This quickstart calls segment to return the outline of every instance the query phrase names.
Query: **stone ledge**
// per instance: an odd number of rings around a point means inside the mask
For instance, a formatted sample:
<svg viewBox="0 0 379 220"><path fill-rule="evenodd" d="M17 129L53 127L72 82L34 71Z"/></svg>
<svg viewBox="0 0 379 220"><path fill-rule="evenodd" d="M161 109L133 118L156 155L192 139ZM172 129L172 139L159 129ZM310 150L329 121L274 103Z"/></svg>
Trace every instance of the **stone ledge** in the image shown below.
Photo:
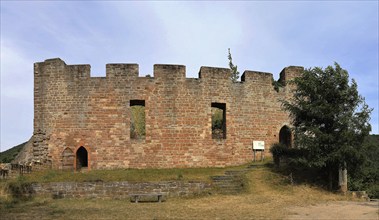
<svg viewBox="0 0 379 220"><path fill-rule="evenodd" d="M124 199L129 199L130 195L145 194L158 194L165 195L165 197L175 197L190 196L209 193L212 189L212 185L210 183L202 182L188 182L176 181L154 182L147 182L133 183L135 182L70 182L48 183L37 183L31 184L33 195L40 196L47 196L55 198L101 198Z"/></svg>

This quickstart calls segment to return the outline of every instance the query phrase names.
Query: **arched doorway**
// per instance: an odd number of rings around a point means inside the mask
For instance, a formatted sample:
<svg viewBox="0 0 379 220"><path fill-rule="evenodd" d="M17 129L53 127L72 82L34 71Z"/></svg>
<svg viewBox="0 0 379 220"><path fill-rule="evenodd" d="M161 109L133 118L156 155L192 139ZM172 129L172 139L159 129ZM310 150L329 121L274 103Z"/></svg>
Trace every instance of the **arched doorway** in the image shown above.
<svg viewBox="0 0 379 220"><path fill-rule="evenodd" d="M292 136L290 128L288 126L284 126L280 129L279 136L279 143L281 143L288 147L289 149L292 145Z"/></svg>
<svg viewBox="0 0 379 220"><path fill-rule="evenodd" d="M69 148L66 148L62 153L62 169L64 169L73 170L74 168L74 155L73 151Z"/></svg>
<svg viewBox="0 0 379 220"><path fill-rule="evenodd" d="M76 155L76 170L80 170L82 168L88 168L88 153L86 149L82 146L77 150Z"/></svg>

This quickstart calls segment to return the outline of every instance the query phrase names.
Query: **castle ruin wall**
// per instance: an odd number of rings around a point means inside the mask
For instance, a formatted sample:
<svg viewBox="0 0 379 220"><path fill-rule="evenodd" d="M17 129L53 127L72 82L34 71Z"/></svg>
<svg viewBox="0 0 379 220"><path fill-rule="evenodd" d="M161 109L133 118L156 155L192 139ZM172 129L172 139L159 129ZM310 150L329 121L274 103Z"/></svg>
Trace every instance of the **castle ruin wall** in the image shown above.
<svg viewBox="0 0 379 220"><path fill-rule="evenodd" d="M154 65L154 77L139 77L138 64L106 64L106 77L90 77L90 65L68 65L57 57L34 64L34 124L33 145L34 159L50 162L53 168L59 169L77 166L78 149L83 146L88 153L88 169L139 168L206 167L221 167L242 164L253 160L252 141L265 141L265 148L278 141L280 128L290 124L288 114L281 109L280 99L289 99L292 95L291 86L287 85L276 91L272 83L272 74L254 71L244 71L240 82L231 82L230 77L230 70L225 68L201 67L198 78L186 78L186 67L181 65ZM130 139L130 106L131 100L143 100L145 104L146 137L141 140ZM212 139L211 107L213 102L225 105L226 129L226 139ZM280 75L283 84L300 74L303 68L291 66L283 69Z"/></svg>

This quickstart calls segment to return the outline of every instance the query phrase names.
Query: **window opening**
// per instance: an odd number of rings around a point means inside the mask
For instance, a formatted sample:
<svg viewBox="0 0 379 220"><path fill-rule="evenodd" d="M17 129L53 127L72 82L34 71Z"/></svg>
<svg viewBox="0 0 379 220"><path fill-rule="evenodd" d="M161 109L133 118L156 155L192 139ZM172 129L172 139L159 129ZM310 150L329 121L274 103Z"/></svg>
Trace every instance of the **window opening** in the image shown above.
<svg viewBox="0 0 379 220"><path fill-rule="evenodd" d="M145 139L146 133L145 129L146 125L145 116L145 100L130 100L130 138L133 139Z"/></svg>
<svg viewBox="0 0 379 220"><path fill-rule="evenodd" d="M87 168L88 166L88 153L86 149L82 146L77 150L76 155L76 169L79 170L82 168Z"/></svg>
<svg viewBox="0 0 379 220"><path fill-rule="evenodd" d="M211 104L212 130L212 138L215 139L226 139L226 104L224 103L213 103Z"/></svg>
<svg viewBox="0 0 379 220"><path fill-rule="evenodd" d="M279 136L279 143L281 143L288 147L289 149L292 145L292 136L290 128L288 126L284 126L280 129Z"/></svg>

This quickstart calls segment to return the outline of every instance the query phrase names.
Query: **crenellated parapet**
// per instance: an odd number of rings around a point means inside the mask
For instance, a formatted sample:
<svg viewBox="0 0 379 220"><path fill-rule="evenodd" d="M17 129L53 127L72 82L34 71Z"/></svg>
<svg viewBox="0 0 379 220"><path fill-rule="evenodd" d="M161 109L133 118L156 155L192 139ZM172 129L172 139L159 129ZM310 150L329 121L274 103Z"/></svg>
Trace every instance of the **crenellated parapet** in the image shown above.
<svg viewBox="0 0 379 220"><path fill-rule="evenodd" d="M271 84L273 76L271 73L270 73L255 71L245 70L241 77L241 81L244 82L249 82L265 84Z"/></svg>
<svg viewBox="0 0 379 220"><path fill-rule="evenodd" d="M48 59L43 62L39 62L34 64L34 73L35 75L39 75L51 77L60 77L89 78L90 76L90 72L91 66L87 64L81 65L67 65L64 61L59 58L54 58L52 59Z"/></svg>
<svg viewBox="0 0 379 220"><path fill-rule="evenodd" d="M186 77L186 67L183 65L177 65L159 64L155 64L154 67L154 78L158 79L167 80L178 80L180 81L185 79Z"/></svg>
<svg viewBox="0 0 379 220"><path fill-rule="evenodd" d="M138 64L106 64L106 77L109 78L117 78L121 77L132 78L137 78L139 73L139 68Z"/></svg>
<svg viewBox="0 0 379 220"><path fill-rule="evenodd" d="M303 72L304 68L305 67L297 66L290 66L285 68L281 71L279 81L284 85L286 85L288 81L289 81L297 77Z"/></svg>
<svg viewBox="0 0 379 220"><path fill-rule="evenodd" d="M64 61L59 58L52 59L48 59L43 62L35 63L34 66L34 70L35 76L39 76L42 74L46 77L57 77L80 78L84 80L87 78L91 78L90 73L91 66L87 64L81 65L67 65ZM174 80L175 81L182 81L186 79L186 66L182 65L154 64L154 79L166 81ZM106 78L113 79L132 79L139 78L139 68L138 64L132 64L114 63L112 64L106 64ZM198 78L202 80L228 80L231 76L230 69L214 67L202 66L198 74ZM273 74L265 72L247 70L243 72L241 79L241 83L265 84L270 85L272 84ZM290 66L285 68L281 71L279 80L284 86L287 82L300 74L305 68L298 66Z"/></svg>
<svg viewBox="0 0 379 220"><path fill-rule="evenodd" d="M230 69L226 68L209 67L203 66L200 68L199 77L199 78L204 79L217 79L221 80L230 79L231 75L231 73Z"/></svg>

